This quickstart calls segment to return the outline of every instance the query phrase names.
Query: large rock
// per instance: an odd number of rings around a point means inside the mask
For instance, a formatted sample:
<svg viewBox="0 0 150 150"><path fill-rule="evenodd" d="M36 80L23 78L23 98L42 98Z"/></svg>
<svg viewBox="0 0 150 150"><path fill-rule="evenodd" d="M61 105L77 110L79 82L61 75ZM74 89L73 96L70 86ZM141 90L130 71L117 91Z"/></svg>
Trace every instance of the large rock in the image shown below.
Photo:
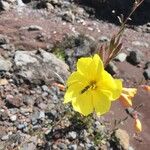
<svg viewBox="0 0 150 150"><path fill-rule="evenodd" d="M43 50L39 50L41 51L16 51L15 54L14 58L14 62L16 66L16 74L25 80L35 84L40 84L44 82L46 84L50 84L52 80L53 82L54 80L56 81L63 82L68 77L69 73L68 69L70 68L63 62L63 61L59 59L54 55Z"/></svg>

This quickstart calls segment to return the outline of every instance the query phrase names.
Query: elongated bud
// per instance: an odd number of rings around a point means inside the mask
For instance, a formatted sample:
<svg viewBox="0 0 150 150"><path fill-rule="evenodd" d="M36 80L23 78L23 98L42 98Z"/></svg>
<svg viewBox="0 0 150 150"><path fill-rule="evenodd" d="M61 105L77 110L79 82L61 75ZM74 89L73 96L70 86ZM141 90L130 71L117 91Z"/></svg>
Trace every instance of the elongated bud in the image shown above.
<svg viewBox="0 0 150 150"><path fill-rule="evenodd" d="M142 130L142 126L141 121L137 118L135 118L135 128L136 132L141 132Z"/></svg>
<svg viewBox="0 0 150 150"><path fill-rule="evenodd" d="M142 85L142 88L145 90L150 92L150 86L146 85Z"/></svg>

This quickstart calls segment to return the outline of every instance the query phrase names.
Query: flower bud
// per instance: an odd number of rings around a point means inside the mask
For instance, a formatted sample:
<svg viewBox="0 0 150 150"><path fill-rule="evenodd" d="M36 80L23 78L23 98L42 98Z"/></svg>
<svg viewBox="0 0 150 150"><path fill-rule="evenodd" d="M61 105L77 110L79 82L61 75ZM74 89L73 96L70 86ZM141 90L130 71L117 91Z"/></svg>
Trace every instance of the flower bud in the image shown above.
<svg viewBox="0 0 150 150"><path fill-rule="evenodd" d="M136 132L141 132L142 130L142 126L141 121L137 118L135 118L135 128Z"/></svg>

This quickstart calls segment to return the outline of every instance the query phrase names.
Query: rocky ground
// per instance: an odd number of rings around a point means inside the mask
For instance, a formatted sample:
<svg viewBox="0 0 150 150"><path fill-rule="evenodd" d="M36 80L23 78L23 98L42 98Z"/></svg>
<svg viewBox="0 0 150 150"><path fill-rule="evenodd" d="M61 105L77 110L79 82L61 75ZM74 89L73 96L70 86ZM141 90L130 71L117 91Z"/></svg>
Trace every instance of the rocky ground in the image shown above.
<svg viewBox="0 0 150 150"><path fill-rule="evenodd" d="M119 102L112 105L110 113L103 117L90 116L85 118L74 112L69 105L63 105L64 88L60 85L64 83L71 71L75 70L75 63L79 57L91 55L96 51L97 47L109 41L112 36L119 30L119 26L95 18L93 8L82 7L70 1L57 0L45 1L14 1L8 0L6 1L0 1L1 14L0 15L0 150L6 150L21 149L26 150L43 149L47 150L52 149L65 149L76 150L85 149L89 150L108 149L148 150L150 145L150 132L149 128L150 122L149 118L150 108L150 94L138 87L138 93L134 99L134 106L142 104L144 105L138 110L143 124L143 132L137 136L134 131L133 125L133 121L130 117L118 127L121 128L111 135L112 125L115 120L123 119L127 115ZM124 80L124 86L129 87L137 87L143 84L150 85L150 23L148 22L138 26L133 25L126 29L123 36L123 48L121 54L116 57L109 65L108 70L112 75L120 77Z"/></svg>

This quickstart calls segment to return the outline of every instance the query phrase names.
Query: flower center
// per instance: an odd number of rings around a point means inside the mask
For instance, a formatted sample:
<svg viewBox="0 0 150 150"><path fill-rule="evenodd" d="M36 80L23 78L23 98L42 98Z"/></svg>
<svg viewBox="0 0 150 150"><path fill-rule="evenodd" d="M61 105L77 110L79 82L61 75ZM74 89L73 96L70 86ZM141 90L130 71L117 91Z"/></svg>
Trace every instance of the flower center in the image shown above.
<svg viewBox="0 0 150 150"><path fill-rule="evenodd" d="M94 90L97 88L96 83L96 81L91 81L90 84L83 88L80 93L82 94L89 90L89 89Z"/></svg>
<svg viewBox="0 0 150 150"><path fill-rule="evenodd" d="M96 87L96 81L91 81L90 83L90 87L92 90L96 89L97 85Z"/></svg>

